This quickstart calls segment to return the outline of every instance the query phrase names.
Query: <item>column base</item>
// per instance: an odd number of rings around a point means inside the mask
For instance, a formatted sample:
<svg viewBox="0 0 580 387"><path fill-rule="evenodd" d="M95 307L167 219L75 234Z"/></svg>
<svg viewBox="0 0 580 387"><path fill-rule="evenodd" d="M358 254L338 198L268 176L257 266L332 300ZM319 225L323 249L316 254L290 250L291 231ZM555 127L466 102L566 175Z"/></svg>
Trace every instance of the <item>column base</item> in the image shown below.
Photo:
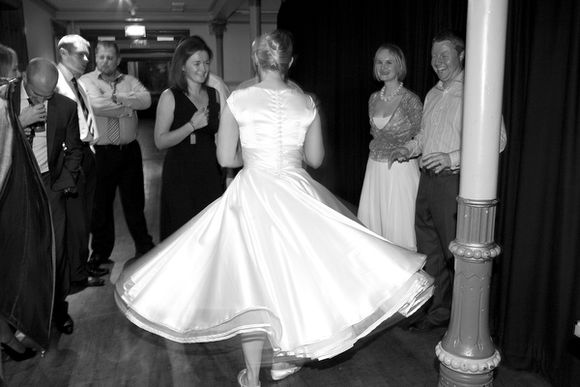
<svg viewBox="0 0 580 387"><path fill-rule="evenodd" d="M501 358L499 352L496 350L493 355L487 358L479 359L475 359L460 357L444 350L440 342L436 347L436 354L440 362L440 368L439 387L453 387L462 386L466 387L477 386L483 386L485 387L493 385L493 372L499 363Z"/></svg>

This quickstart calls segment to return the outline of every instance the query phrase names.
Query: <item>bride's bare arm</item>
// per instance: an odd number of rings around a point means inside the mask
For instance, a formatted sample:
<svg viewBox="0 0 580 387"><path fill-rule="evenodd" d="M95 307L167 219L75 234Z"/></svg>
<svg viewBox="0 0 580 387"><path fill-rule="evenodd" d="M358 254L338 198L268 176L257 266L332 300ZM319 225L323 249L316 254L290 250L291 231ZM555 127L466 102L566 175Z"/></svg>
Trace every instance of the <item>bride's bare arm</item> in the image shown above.
<svg viewBox="0 0 580 387"><path fill-rule="evenodd" d="M242 166L242 162L241 153L238 148L239 130L238 124L227 104L220 118L220 122L217 137L217 160L222 167L233 168Z"/></svg>
<svg viewBox="0 0 580 387"><path fill-rule="evenodd" d="M306 163L313 168L317 168L321 165L325 155L322 134L320 117L317 113L307 132L304 143L304 154Z"/></svg>

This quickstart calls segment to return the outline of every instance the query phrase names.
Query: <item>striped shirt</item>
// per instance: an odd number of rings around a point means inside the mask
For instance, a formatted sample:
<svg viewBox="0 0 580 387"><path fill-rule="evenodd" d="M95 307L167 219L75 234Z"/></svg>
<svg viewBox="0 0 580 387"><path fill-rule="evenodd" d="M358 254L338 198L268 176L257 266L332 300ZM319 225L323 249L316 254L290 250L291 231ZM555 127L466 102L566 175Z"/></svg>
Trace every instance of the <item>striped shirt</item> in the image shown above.
<svg viewBox="0 0 580 387"><path fill-rule="evenodd" d="M96 143L98 145L108 145L113 144L112 140L105 134L109 119L118 119L119 123L119 145L126 145L137 139L138 121L136 110L143 110L151 107L151 97L149 92L138 79L130 75L117 73L116 86L111 82L106 81L101 75L100 71L96 70L83 75L80 79L88 93L97 124L103 133ZM113 101L112 95L114 90L116 91L116 101Z"/></svg>
<svg viewBox="0 0 580 387"><path fill-rule="evenodd" d="M440 80L427 94L424 105L420 132L414 139L408 142L406 146L412 157L421 154L425 155L437 152L449 153L451 162L451 169L457 169L460 165L460 156L463 110L463 102L464 72L462 71L451 83L446 89ZM500 135L500 151L504 150L507 140L505 127L502 119Z"/></svg>

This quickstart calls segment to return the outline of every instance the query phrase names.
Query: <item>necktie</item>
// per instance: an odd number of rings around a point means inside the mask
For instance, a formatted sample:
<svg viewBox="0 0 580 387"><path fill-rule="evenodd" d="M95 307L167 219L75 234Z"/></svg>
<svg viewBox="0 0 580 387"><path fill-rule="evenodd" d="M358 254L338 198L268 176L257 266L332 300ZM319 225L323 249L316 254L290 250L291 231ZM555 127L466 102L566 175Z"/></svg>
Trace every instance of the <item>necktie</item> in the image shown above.
<svg viewBox="0 0 580 387"><path fill-rule="evenodd" d="M92 137L94 134L94 124L91 116L87 107L85 99L86 97L84 93L80 89L78 85L77 79L73 77L71 81L77 95L78 101L81 107L84 116L87 123L88 130Z"/></svg>
<svg viewBox="0 0 580 387"><path fill-rule="evenodd" d="M33 140L37 132L44 132L46 123L44 121L40 121L30 125L29 127L31 131L27 138L31 146L32 146ZM28 97L28 101L30 105L31 106L35 106L34 105L33 101L29 98Z"/></svg>
<svg viewBox="0 0 580 387"><path fill-rule="evenodd" d="M107 128L107 136L112 144L118 145L120 141L120 126L118 118L109 118ZM117 83L121 80L118 78L113 81L113 98L115 98L116 93Z"/></svg>

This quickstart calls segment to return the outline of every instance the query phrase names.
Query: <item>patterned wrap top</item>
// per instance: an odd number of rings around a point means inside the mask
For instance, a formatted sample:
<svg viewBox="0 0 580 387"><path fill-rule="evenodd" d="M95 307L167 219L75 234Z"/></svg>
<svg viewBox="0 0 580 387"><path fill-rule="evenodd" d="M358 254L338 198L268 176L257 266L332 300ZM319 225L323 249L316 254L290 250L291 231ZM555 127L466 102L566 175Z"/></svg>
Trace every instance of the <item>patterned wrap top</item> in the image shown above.
<svg viewBox="0 0 580 387"><path fill-rule="evenodd" d="M405 88L403 88L401 101L393 113L390 119L384 127L378 128L373 119L374 114L373 107L379 98L379 92L373 93L369 100L369 119L371 127L371 134L373 138L369 145L370 152L369 157L376 161L383 162L387 162L390 152L397 147L403 146L419 132L421 127L422 109L422 104L418 96Z"/></svg>

